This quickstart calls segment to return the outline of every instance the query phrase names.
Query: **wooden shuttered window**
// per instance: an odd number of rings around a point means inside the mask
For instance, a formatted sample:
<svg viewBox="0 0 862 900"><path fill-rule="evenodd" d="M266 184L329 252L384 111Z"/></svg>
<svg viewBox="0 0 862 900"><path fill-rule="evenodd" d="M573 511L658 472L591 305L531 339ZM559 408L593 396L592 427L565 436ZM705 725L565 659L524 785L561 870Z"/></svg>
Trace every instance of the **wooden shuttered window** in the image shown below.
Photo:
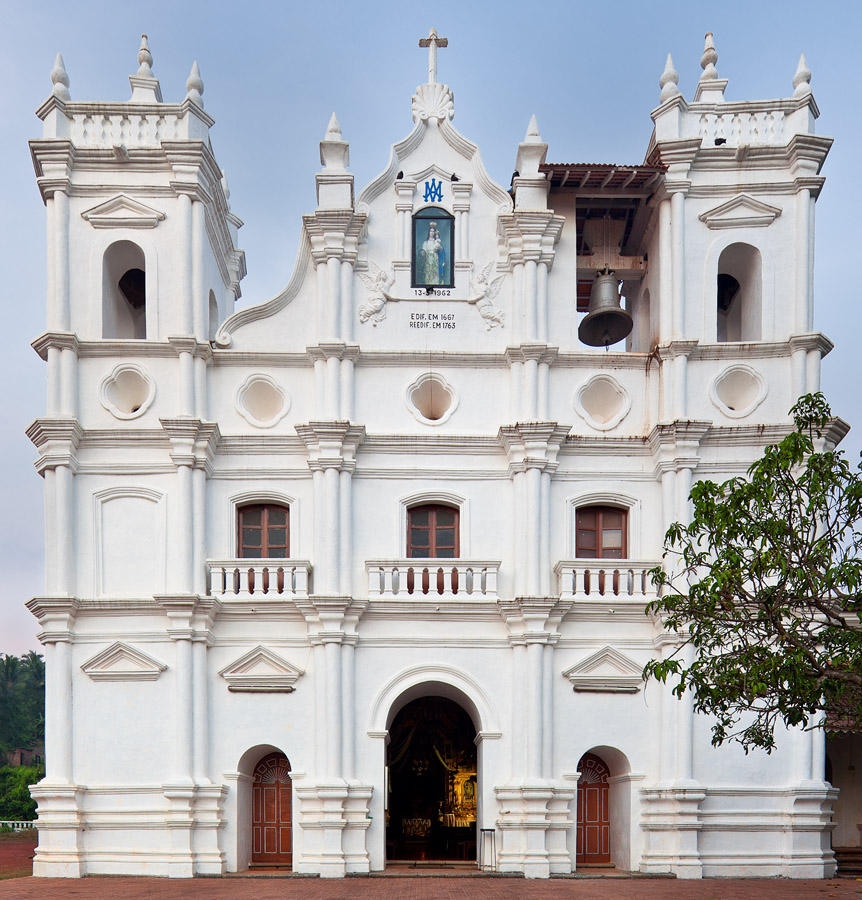
<svg viewBox="0 0 862 900"><path fill-rule="evenodd" d="M587 558L622 559L627 557L627 510L605 506L591 506L577 510L576 543L576 558Z"/></svg>
<svg viewBox="0 0 862 900"><path fill-rule="evenodd" d="M427 504L408 509L407 542L407 558L458 558L460 554L459 535L459 510L455 507Z"/></svg>
<svg viewBox="0 0 862 900"><path fill-rule="evenodd" d="M259 504L240 507L238 517L238 557L243 558L289 558L289 509L283 506Z"/></svg>

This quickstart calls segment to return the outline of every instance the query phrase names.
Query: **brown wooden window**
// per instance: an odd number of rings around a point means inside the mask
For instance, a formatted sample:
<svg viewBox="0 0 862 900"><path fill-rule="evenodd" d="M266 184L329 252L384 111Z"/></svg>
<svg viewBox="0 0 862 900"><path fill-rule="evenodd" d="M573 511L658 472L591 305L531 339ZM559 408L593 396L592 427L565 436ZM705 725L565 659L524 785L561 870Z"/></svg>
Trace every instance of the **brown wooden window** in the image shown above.
<svg viewBox="0 0 862 900"><path fill-rule="evenodd" d="M274 505L248 505L240 508L238 518L238 549L240 558L287 558L289 554L289 511L287 507Z"/></svg>
<svg viewBox="0 0 862 900"><path fill-rule="evenodd" d="M623 559L627 557L627 510L604 506L591 506L577 510L576 545L576 558L587 558Z"/></svg>
<svg viewBox="0 0 862 900"><path fill-rule="evenodd" d="M412 558L458 558L460 553L459 540L459 510L454 507L430 504L412 507L408 509L407 557Z"/></svg>

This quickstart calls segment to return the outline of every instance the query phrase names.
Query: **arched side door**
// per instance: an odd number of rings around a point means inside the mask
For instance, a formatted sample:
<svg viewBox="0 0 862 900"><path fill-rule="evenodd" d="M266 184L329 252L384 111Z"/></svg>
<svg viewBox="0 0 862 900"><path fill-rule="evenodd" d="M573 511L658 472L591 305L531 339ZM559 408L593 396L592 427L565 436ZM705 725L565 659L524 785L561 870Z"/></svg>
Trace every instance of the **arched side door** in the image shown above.
<svg viewBox="0 0 862 900"><path fill-rule="evenodd" d="M576 866L610 864L610 840L608 767L600 757L587 753L581 759L577 768L581 774L577 786L577 829Z"/></svg>
<svg viewBox="0 0 862 900"><path fill-rule="evenodd" d="M282 753L269 753L259 762L254 772L252 815L252 865L292 866L292 790L290 774L290 763Z"/></svg>

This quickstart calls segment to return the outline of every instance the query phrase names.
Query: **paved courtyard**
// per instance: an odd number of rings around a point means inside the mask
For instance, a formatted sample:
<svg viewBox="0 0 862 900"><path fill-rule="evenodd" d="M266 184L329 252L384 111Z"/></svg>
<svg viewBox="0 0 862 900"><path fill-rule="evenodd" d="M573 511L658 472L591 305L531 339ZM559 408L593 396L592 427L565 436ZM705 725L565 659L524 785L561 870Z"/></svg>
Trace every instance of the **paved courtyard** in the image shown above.
<svg viewBox="0 0 862 900"><path fill-rule="evenodd" d="M337 880L290 877L230 877L183 880L102 876L76 880L21 878L0 881L0 898L19 900L90 900L265 900L750 900L824 900L828 898L859 898L862 893L862 880L844 879L805 881L779 879L682 881L667 879L607 877L527 881L517 878L441 876L391 876Z"/></svg>

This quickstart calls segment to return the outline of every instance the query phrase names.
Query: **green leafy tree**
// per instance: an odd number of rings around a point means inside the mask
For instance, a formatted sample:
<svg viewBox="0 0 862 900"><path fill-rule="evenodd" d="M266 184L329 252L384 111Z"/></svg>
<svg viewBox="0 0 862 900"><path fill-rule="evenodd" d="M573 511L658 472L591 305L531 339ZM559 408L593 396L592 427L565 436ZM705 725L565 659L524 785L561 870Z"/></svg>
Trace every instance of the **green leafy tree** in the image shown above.
<svg viewBox="0 0 862 900"><path fill-rule="evenodd" d="M796 428L776 446L769 446L744 476L718 484L707 480L695 483L690 494L693 507L691 525L672 524L665 537L665 557L676 557L676 572L651 571L660 596L647 608L694 648L693 661L686 666L679 652L665 659L649 662L644 676L675 680L674 693L692 692L695 710L714 716L713 744L735 739L746 748L773 749L775 726L822 725L824 711L836 714L852 727L862 727L862 471L851 468L841 451L825 449L821 439L832 415L822 394L808 394L791 409Z"/></svg>
<svg viewBox="0 0 862 900"><path fill-rule="evenodd" d="M44 769L40 766L2 766L0 770L0 819L17 820L32 820L36 818L36 802L30 797L29 786L44 777Z"/></svg>
<svg viewBox="0 0 862 900"><path fill-rule="evenodd" d="M44 713L45 671L43 657L33 651L19 658L8 654L0 656L0 754L17 747L33 748L44 740Z"/></svg>

